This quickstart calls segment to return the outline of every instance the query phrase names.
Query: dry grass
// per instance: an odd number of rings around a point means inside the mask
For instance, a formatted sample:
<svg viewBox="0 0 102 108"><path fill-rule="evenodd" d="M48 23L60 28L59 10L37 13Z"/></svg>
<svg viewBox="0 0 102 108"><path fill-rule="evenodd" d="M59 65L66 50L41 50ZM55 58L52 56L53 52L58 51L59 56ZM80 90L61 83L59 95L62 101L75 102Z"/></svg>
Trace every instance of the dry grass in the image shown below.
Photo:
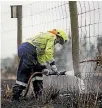
<svg viewBox="0 0 102 108"><path fill-rule="evenodd" d="M7 85L7 89L5 91L5 95L6 96L2 97L2 101L1 102L2 108L99 108L98 105L98 96L101 94L95 93L87 93L79 94L78 92L74 92L68 91L69 92L64 94L60 94L60 92L57 88L53 87L49 87L44 90L43 93L42 97L39 97L37 100L33 98L32 100L30 97L32 96L29 96L29 98L30 99L25 100L21 100L21 102L19 103L15 103L17 104L16 106L14 102L14 104L10 102L11 90Z"/></svg>
<svg viewBox="0 0 102 108"><path fill-rule="evenodd" d="M10 100L12 94L12 90L11 85L9 85L5 83L4 85L4 89L3 94L4 94L1 99L1 104L2 108L95 108L102 108L101 104L100 107L99 106L99 100L102 105L102 99L98 97L102 95L98 90L98 89L100 85L100 84L98 85L97 83L97 92L94 92L94 89L92 89L95 84L92 84L92 86L89 85L91 85L89 81L89 84L86 85L90 87L88 88L93 90L93 92L89 92L81 94L77 91L72 90L68 88L68 91L67 92L63 92L63 93L62 95L60 89L59 91L56 85L56 87L50 86L43 90L43 95L36 100L32 95L28 95L30 96L25 100L24 98L23 100L21 99L20 103L11 103ZM97 80L99 81L98 77Z"/></svg>

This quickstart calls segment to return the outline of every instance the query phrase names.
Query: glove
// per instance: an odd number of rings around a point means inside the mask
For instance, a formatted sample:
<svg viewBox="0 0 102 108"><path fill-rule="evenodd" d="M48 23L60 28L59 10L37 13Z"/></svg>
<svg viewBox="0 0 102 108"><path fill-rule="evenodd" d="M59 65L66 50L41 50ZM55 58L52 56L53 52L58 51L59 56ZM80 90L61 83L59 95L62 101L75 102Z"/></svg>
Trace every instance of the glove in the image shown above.
<svg viewBox="0 0 102 108"><path fill-rule="evenodd" d="M51 69L53 72L57 72L57 68L56 65L51 65Z"/></svg>
<svg viewBox="0 0 102 108"><path fill-rule="evenodd" d="M42 72L44 75L48 75L50 71L47 69L43 69Z"/></svg>

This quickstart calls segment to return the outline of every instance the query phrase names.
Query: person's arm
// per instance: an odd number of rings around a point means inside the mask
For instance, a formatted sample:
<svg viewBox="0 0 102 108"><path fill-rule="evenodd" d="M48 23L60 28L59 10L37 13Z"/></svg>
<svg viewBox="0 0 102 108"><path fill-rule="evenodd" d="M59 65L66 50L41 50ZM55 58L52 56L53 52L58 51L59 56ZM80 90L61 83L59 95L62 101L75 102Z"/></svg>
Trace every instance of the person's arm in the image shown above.
<svg viewBox="0 0 102 108"><path fill-rule="evenodd" d="M47 40L46 49L45 50L45 54L40 56L39 57L39 58L41 62L41 64L46 65L48 62L50 64L51 68L54 72L57 72L57 68L55 64L54 53L54 40L55 39L51 38Z"/></svg>
<svg viewBox="0 0 102 108"><path fill-rule="evenodd" d="M54 40L55 39L52 38L48 39L46 43L46 47L44 53L45 54L39 55L38 56L39 62L43 65L47 65L45 64L50 63L54 61Z"/></svg>
<svg viewBox="0 0 102 108"><path fill-rule="evenodd" d="M57 68L55 64L54 53L54 40L50 39L51 40L48 40L45 53L46 54L46 58L49 63L51 67L51 70L55 72L57 72Z"/></svg>

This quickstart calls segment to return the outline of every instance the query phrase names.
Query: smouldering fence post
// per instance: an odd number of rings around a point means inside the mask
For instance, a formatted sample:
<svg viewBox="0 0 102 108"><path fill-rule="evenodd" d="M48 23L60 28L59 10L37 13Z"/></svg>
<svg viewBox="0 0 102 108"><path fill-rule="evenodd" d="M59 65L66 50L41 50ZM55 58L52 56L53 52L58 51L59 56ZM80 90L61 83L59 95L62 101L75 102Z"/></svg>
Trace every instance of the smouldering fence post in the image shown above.
<svg viewBox="0 0 102 108"><path fill-rule="evenodd" d="M79 66L79 36L78 25L78 21L77 6L77 2L75 1L69 1L69 5L70 15L71 27L72 41L72 52L73 66L74 70L75 74L74 72L75 76L77 76L81 78L81 76Z"/></svg>

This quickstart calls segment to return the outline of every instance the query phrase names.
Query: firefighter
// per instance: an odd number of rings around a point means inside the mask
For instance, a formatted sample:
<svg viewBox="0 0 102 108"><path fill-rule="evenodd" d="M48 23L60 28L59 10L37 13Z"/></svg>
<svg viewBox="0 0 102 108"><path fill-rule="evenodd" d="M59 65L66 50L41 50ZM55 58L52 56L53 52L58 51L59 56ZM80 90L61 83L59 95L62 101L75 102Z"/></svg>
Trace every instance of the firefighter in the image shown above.
<svg viewBox="0 0 102 108"><path fill-rule="evenodd" d="M46 74L50 73L49 72L49 70L47 68L47 64L50 64L51 68L51 69L53 72L57 72L57 69L54 58L54 45L57 43L61 44L62 46L66 41L67 43L68 37L64 31L59 29L53 29L53 30L45 32L46 33L40 33L36 35L31 38L28 39L19 46L18 51L19 60L20 60L17 72L17 76L16 83L13 88L12 93L12 101L14 100L18 100L19 102L19 98L23 90L27 87L27 83L29 79L32 72L42 72L42 71ZM33 80L33 84L35 95L37 98L40 94L41 95L43 87L43 78L41 74L36 76L31 80Z"/></svg>

